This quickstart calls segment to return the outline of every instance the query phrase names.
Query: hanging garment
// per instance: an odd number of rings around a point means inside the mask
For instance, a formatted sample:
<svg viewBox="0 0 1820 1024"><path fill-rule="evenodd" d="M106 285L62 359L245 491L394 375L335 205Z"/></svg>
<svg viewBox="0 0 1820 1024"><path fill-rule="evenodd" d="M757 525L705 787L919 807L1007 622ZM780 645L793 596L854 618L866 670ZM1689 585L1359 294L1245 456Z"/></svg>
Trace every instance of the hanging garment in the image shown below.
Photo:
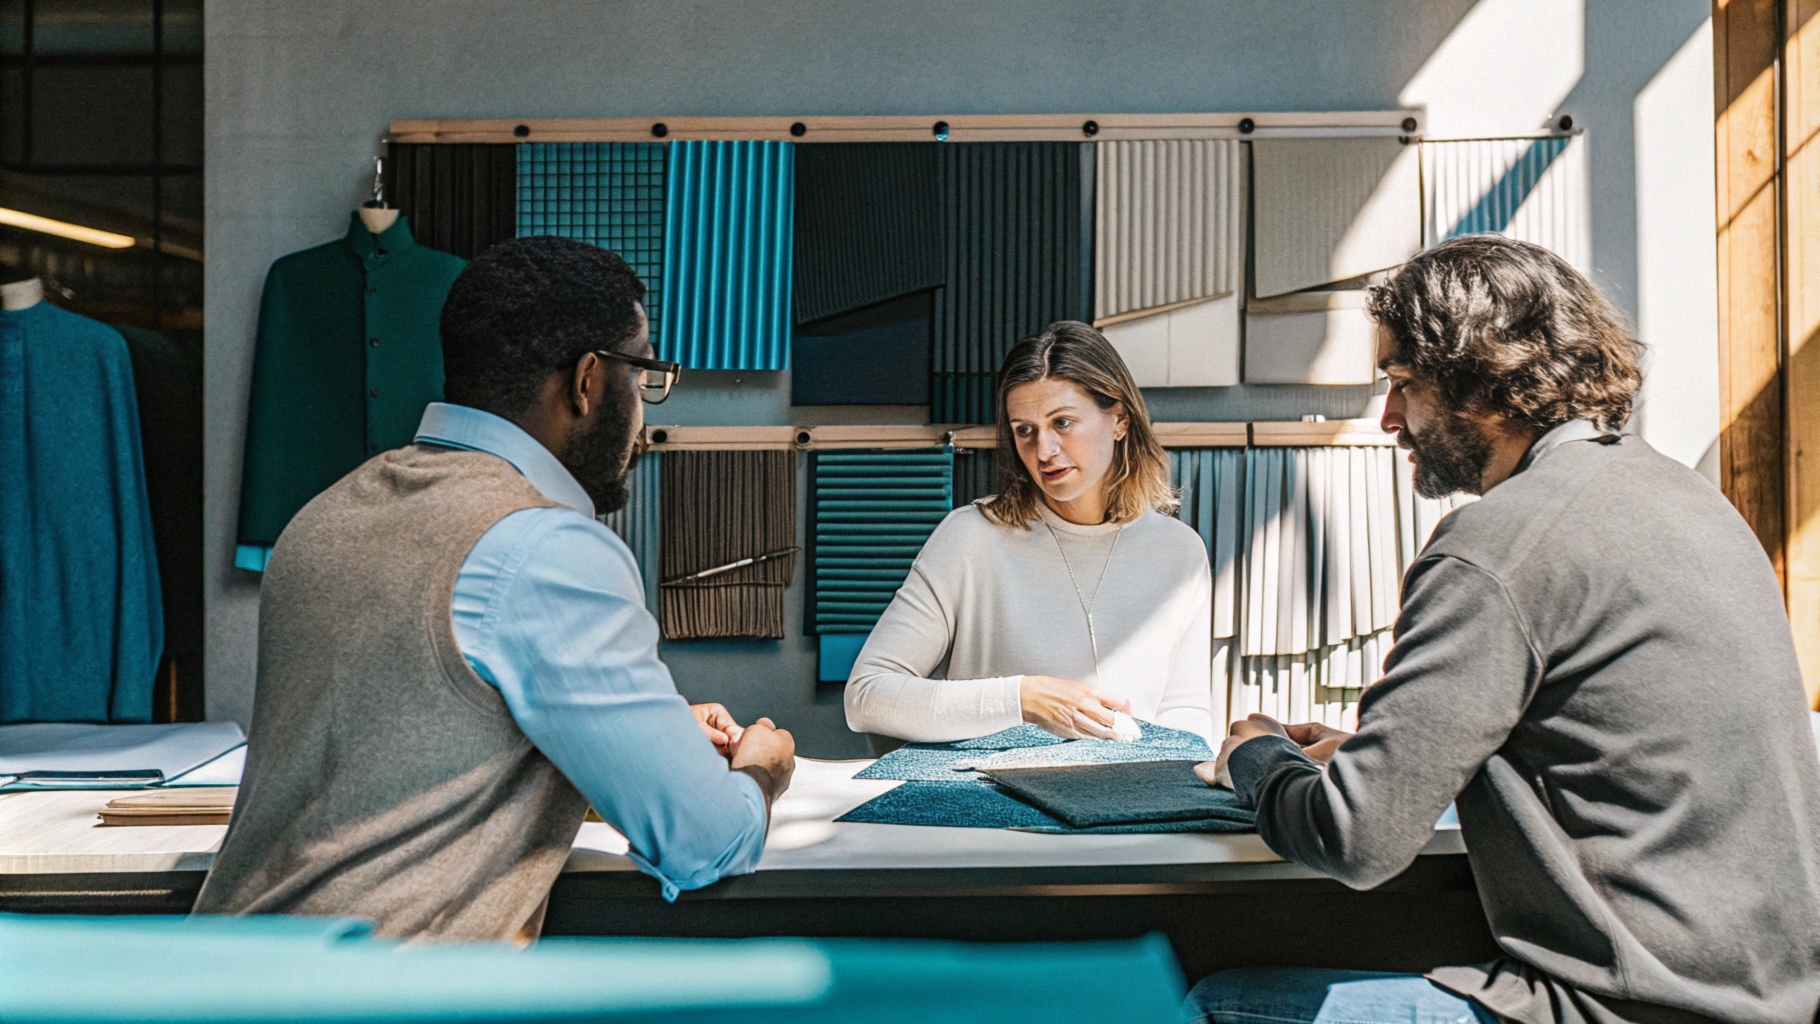
<svg viewBox="0 0 1820 1024"><path fill-rule="evenodd" d="M930 394L932 423L992 423L996 377L1006 354L1016 342L1063 318L1088 322L1092 318L1093 286L1095 146L1091 143L958 143L939 148L946 282L937 295Z"/></svg>
<svg viewBox="0 0 1820 1024"><path fill-rule="evenodd" d="M41 301L23 310L0 311L0 518L0 722L149 722L151 695L163 641L163 612L130 356L118 331Z"/></svg>
<svg viewBox="0 0 1820 1024"><path fill-rule="evenodd" d="M164 624L164 653L172 661L177 693L161 695L159 707L174 721L202 721L205 711L200 680L203 639L203 490L202 363L199 337L193 331L168 335L128 325L114 325L125 339L132 362L150 512L160 574Z"/></svg>
<svg viewBox="0 0 1820 1024"><path fill-rule="evenodd" d="M659 616L665 640L733 637L781 639L784 635L784 589L794 574L796 476L793 450L681 451L666 453L662 461ZM752 564L695 579L697 573L765 555L774 556Z"/></svg>
<svg viewBox="0 0 1820 1024"><path fill-rule="evenodd" d="M491 244L516 237L515 211L517 190L515 151L522 147L506 144L391 143L386 174L389 201L414 225L418 243L471 260Z"/></svg>
<svg viewBox="0 0 1820 1024"><path fill-rule="evenodd" d="M617 253L632 267L647 290L642 302L653 338L659 337L662 313L666 175L665 145L660 143L543 143L517 145L516 235L552 235L583 241Z"/></svg>
<svg viewBox="0 0 1820 1024"><path fill-rule="evenodd" d="M663 277L666 306L655 342L659 356L691 368L727 370L783 370L789 365L794 145L759 141L683 141L669 144L664 209Z"/></svg>
<svg viewBox="0 0 1820 1024"><path fill-rule="evenodd" d="M415 244L406 215L376 237L353 214L344 239L286 256L274 263L267 277L261 303L244 458L236 564L259 570L282 529L305 503L373 455L411 443L426 405L441 398L443 377L438 323L443 300L465 263L461 258Z"/></svg>

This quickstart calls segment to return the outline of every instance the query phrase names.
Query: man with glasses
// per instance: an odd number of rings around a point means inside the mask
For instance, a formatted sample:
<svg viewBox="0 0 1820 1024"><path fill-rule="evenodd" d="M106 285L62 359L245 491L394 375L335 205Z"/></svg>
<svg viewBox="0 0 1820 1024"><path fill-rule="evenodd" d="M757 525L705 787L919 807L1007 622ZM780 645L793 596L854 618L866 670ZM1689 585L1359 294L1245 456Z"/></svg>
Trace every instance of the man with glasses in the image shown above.
<svg viewBox="0 0 1820 1024"><path fill-rule="evenodd" d="M666 898L754 868L762 850L770 805L789 785L794 740L766 718L742 727L718 704L687 706L657 654L658 634L631 551L594 516L623 507L645 403L662 402L680 375L678 365L653 359L639 279L619 255L573 240L533 236L486 250L453 283L441 316L447 401L428 406L413 445L377 456L309 503L280 536L262 585L258 684L247 766L229 832L197 902L197 913L286 913L369 917L383 934L413 938L530 940L540 932L547 895L590 804L627 838L634 863L658 881Z"/></svg>

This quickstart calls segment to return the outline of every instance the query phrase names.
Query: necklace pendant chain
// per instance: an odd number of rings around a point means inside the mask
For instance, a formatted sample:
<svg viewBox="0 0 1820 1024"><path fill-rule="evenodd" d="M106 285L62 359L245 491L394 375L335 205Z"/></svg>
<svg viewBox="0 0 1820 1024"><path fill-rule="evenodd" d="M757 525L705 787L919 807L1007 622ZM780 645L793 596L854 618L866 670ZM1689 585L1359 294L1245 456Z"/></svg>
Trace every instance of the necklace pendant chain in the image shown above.
<svg viewBox="0 0 1820 1024"><path fill-rule="evenodd" d="M1123 533L1122 529L1115 532L1095 588L1095 596L1091 605L1085 598L1080 589L1070 561L1057 533L1052 525L1045 521L1045 525L1052 537L1077 597L1077 602L1083 611L1088 630L1096 678L1100 675L1100 664L1093 613L1118 542Z"/></svg>

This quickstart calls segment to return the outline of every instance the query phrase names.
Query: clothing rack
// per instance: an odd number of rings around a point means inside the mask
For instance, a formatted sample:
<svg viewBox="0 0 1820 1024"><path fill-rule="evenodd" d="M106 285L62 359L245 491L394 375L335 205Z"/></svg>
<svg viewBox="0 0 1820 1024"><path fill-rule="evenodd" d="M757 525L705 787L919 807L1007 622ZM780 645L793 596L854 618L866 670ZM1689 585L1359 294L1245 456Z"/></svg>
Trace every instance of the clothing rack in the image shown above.
<svg viewBox="0 0 1820 1024"><path fill-rule="evenodd" d="M650 425L643 432L645 448L656 451L724 450L768 450L909 449L944 446L966 449L996 448L997 436L994 425L913 425L719 426ZM1381 431L1375 418L1319 421L1215 422L1154 422L1153 429L1164 448L1320 447L1325 446L1393 446L1396 440Z"/></svg>

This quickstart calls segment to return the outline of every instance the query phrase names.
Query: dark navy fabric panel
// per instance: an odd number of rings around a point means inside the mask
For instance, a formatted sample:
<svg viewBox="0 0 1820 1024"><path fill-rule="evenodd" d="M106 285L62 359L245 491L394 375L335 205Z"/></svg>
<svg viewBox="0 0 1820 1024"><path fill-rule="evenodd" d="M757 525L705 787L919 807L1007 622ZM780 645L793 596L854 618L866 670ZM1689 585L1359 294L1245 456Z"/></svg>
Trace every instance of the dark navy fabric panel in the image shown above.
<svg viewBox="0 0 1820 1024"><path fill-rule="evenodd" d="M939 148L946 280L936 305L931 394L931 423L986 423L994 420L993 395L995 376L1012 344L1059 319L1091 321L1095 150L1092 143L957 143Z"/></svg>
<svg viewBox="0 0 1820 1024"><path fill-rule="evenodd" d="M791 361L792 405L892 404L925 405L929 403L929 370L933 320L933 292L923 291L797 327L793 333Z"/></svg>
<svg viewBox="0 0 1820 1024"><path fill-rule="evenodd" d="M798 147L796 161L794 316L799 325L841 314L943 284L942 222L939 202L937 146L889 143L834 143Z"/></svg>
<svg viewBox="0 0 1820 1024"><path fill-rule="evenodd" d="M957 448L954 453L954 507L958 508L982 498L998 493L996 478L995 456L996 448Z"/></svg>
<svg viewBox="0 0 1820 1024"><path fill-rule="evenodd" d="M1251 825L1256 818L1233 791L1209 786L1194 773L1195 760L1168 760L1047 767L994 769L987 774L1000 787L1076 828L1136 823L1214 819Z"/></svg>

